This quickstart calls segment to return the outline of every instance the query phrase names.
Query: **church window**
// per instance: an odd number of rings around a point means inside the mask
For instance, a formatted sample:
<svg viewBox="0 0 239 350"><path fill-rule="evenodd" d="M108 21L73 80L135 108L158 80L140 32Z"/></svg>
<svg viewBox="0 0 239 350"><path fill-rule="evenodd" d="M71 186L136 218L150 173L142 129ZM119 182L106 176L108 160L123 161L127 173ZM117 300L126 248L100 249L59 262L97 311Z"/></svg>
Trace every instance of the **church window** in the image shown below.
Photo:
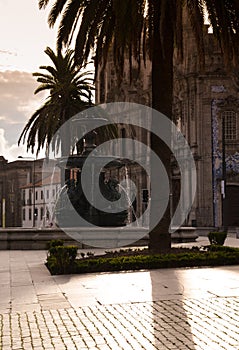
<svg viewBox="0 0 239 350"><path fill-rule="evenodd" d="M224 111L223 114L225 129L225 140L232 141L236 140L237 138L237 117L236 112L229 110L228 111Z"/></svg>

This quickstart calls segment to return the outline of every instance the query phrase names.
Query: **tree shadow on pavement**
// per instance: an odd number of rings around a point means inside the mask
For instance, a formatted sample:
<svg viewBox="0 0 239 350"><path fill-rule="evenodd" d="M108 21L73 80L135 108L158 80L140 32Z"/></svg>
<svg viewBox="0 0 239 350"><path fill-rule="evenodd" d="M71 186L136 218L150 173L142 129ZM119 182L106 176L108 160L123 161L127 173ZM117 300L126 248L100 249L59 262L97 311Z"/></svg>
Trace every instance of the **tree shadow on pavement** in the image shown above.
<svg viewBox="0 0 239 350"><path fill-rule="evenodd" d="M180 280L176 269L163 269L161 270L154 270L150 271L150 275L152 287L152 302L145 304L148 313L151 312L153 333L154 335L154 346L158 349L188 349L192 350L196 349L192 332L189 322L187 314L184 308L184 287Z"/></svg>

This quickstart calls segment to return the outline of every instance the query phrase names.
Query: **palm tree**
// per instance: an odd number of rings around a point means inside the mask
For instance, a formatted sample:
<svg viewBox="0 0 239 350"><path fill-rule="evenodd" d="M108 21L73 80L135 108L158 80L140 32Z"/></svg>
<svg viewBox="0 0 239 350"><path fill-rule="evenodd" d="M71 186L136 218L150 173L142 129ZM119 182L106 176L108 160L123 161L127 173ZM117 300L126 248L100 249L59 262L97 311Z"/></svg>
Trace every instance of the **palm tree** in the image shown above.
<svg viewBox="0 0 239 350"><path fill-rule="evenodd" d="M152 63L152 107L171 118L172 112L173 90L173 58L176 51L178 58L183 58L183 11L187 11L187 16L191 22L197 45L198 53L202 67L204 62L204 50L203 33L204 15L206 10L215 35L219 43L227 65L236 60L238 56L239 40L239 5L237 0L92 0L85 1L63 0L56 0L50 12L48 19L49 26L53 26L58 18L61 17L58 34L57 43L58 50L75 40L75 59L81 65L88 60L89 56L93 54L95 58L96 75L99 65L106 65L109 49L112 52L120 83L126 56L129 60L130 68L133 58L137 60L140 70L141 56L145 59L147 54ZM170 211L168 206L163 219L150 233L150 249L160 251L170 250L170 235L168 230L170 221ZM151 147L159 156L170 174L170 152L163 143L151 135ZM45 8L50 0L39 0L39 9ZM156 204L153 210L157 210L157 198L153 198L153 192L152 197Z"/></svg>
<svg viewBox="0 0 239 350"><path fill-rule="evenodd" d="M39 66L46 72L42 73L32 73L40 84L34 94L44 91L49 91L49 95L46 99L45 104L38 109L30 118L23 130L20 136L18 143L27 141L27 149L34 151L35 146L38 154L41 148L48 147L53 140L53 137L59 128L69 119L77 113L92 105L91 96L94 88L93 84L93 80L90 76L91 72L87 71L80 71L73 58L74 54L73 50L66 50L65 56L61 53L55 54L51 48L47 47L45 51L53 63L53 66ZM62 155L69 155L70 147L69 137L62 136L61 139Z"/></svg>

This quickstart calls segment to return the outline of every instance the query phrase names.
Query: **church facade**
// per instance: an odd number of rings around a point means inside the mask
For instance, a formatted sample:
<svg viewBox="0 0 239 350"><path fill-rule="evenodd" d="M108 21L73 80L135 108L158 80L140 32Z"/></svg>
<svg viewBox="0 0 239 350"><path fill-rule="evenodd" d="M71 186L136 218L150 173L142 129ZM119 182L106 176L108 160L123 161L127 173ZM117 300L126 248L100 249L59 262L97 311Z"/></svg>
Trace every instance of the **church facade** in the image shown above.
<svg viewBox="0 0 239 350"><path fill-rule="evenodd" d="M210 33L209 27L205 25L204 37L205 45L205 65L203 70L200 66L195 42L189 23L184 30L184 57L181 63L175 61L174 72L174 105L172 118L182 132L189 144L195 161L197 172L197 187L195 199L190 213L184 224L188 226L195 226L199 228L226 227L232 228L239 227L239 85L236 70L229 73L225 67L220 49L212 33ZM108 63L104 70L99 71L96 89L96 103L102 103L122 101L133 102L144 105L151 106L151 69L149 61L138 73L137 67L133 68L131 83L129 77L129 69L126 62L123 80L119 88L112 59ZM177 168L172 165L173 190L180 186L180 175Z"/></svg>

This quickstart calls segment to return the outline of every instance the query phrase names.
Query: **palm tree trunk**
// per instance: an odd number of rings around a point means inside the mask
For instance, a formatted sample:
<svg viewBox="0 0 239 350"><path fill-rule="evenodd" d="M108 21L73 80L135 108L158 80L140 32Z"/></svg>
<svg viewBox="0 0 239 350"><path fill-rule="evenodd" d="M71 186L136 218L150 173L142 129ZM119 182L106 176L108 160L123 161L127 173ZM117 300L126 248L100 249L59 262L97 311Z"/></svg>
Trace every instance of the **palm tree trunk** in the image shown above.
<svg viewBox="0 0 239 350"><path fill-rule="evenodd" d="M62 123L62 127L60 128L61 148L61 157L69 157L70 155L71 143L70 134L71 136L70 128L70 124L71 123L67 122L66 114L67 116L67 111L65 110L62 111L61 120L63 121ZM67 167L66 169L61 169L61 185L64 186L66 182L70 179L70 171Z"/></svg>
<svg viewBox="0 0 239 350"><path fill-rule="evenodd" d="M173 77L173 31L171 26L170 26L172 18L167 18L161 19L160 6L162 5L160 1L155 0L154 24L153 43L152 68L152 107L163 114L170 119L172 118ZM171 219L170 210L170 204L168 200L168 206L161 220L154 228L150 229L149 239L149 249L154 252L163 252L168 251L171 247L171 236L169 232L169 228ZM164 142L158 138L155 134L151 133L151 147L161 160L167 172L170 183L170 166L171 152ZM151 196L151 214L154 218L158 216L160 205L160 201L159 196L156 191L152 191ZM154 183L160 183L160 175L155 167L155 164L151 164L151 181ZM158 119L153 116L152 121L152 130L158 130L160 127ZM162 45L161 41L162 37L164 41L164 52L162 49ZM160 24L161 28L161 35L158 29ZM165 17L167 14L171 11L165 11Z"/></svg>

